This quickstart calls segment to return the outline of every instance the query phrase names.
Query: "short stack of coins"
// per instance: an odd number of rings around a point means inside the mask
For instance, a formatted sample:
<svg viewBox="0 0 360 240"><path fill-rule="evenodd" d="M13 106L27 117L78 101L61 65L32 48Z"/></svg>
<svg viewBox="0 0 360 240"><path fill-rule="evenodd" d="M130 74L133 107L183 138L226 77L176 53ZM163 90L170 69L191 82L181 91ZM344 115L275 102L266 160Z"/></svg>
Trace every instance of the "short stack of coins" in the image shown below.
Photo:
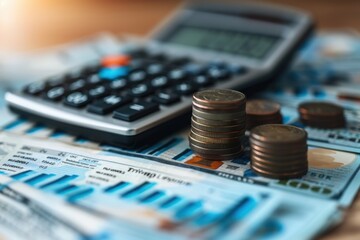
<svg viewBox="0 0 360 240"><path fill-rule="evenodd" d="M300 121L305 125L312 127L326 129L332 129L341 128L345 127L346 123L345 119L344 110L342 107L332 103L322 102L304 102L299 105L298 109L300 116Z"/></svg>
<svg viewBox="0 0 360 240"><path fill-rule="evenodd" d="M246 98L244 94L235 90L221 89L210 89L195 93L193 96L193 105L191 131L189 137L189 141L190 147L196 155L208 160L230 160L240 155L243 149L242 145L242 141L245 134L246 126L246 114L245 110L246 104Z"/></svg>
<svg viewBox="0 0 360 240"><path fill-rule="evenodd" d="M252 129L250 135L251 157L251 169L260 176L276 179L285 179L301 177L306 174L308 169L307 150L307 134L305 130L291 125L275 124L269 124L267 125L262 125Z"/></svg>
<svg viewBox="0 0 360 240"><path fill-rule="evenodd" d="M265 100L248 100L246 104L247 124L247 129L250 130L255 127L258 126L266 124L281 124L282 122L281 108L279 104L271 101Z"/></svg>

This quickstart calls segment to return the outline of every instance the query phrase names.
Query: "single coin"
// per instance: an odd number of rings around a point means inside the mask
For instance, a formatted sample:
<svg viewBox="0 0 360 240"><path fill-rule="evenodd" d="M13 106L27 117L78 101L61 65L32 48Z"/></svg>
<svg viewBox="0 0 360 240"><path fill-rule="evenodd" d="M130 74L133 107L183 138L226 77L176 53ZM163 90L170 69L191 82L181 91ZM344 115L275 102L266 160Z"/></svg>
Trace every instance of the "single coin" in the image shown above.
<svg viewBox="0 0 360 240"><path fill-rule="evenodd" d="M233 133L237 132L241 132L245 131L245 123L241 125L225 126L215 126L203 124L197 123L193 118L191 121L191 125L201 130L208 131L219 132L223 133L226 132Z"/></svg>
<svg viewBox="0 0 360 240"><path fill-rule="evenodd" d="M193 143L190 143L189 145L192 150L196 153L206 154L213 155L227 155L236 153L240 151L241 151L242 146L232 148L222 149L214 149L202 147L197 145Z"/></svg>
<svg viewBox="0 0 360 240"><path fill-rule="evenodd" d="M286 159L285 156L281 157L271 157L273 158L268 157L260 156L254 153L251 153L251 159L254 161L274 163L281 163L286 162L295 164L306 163L307 161L307 155L299 155L298 157L294 157Z"/></svg>
<svg viewBox="0 0 360 240"><path fill-rule="evenodd" d="M286 152L276 154L272 153L260 152L261 151L252 150L251 153L252 155L257 156L260 158L277 161L286 160L290 161L292 159L298 159L303 158L306 162L307 158L307 151L304 151L290 154Z"/></svg>
<svg viewBox="0 0 360 240"><path fill-rule="evenodd" d="M276 174L270 173L261 169L259 169L255 166L252 166L251 164L251 169L257 174L264 177L275 179L286 179L295 178L299 178L307 174L307 169L303 171L296 172L283 174Z"/></svg>
<svg viewBox="0 0 360 240"><path fill-rule="evenodd" d="M237 119L246 119L246 116L245 111L239 112L230 111L225 113L226 112L207 112L199 109L194 106L193 106L192 110L192 114L196 116L197 117L203 118L211 120L225 120L225 121Z"/></svg>
<svg viewBox="0 0 360 240"><path fill-rule="evenodd" d="M269 154L286 154L284 153L290 154L294 154L302 152L306 152L308 148L307 145L303 145L303 144L296 146L281 145L272 146L266 145L265 146L267 147L259 146L254 143L250 145L252 151L261 152Z"/></svg>
<svg viewBox="0 0 360 240"><path fill-rule="evenodd" d="M279 124L265 124L267 125L262 125L252 129L250 135L251 139L257 140L262 142L271 143L282 144L280 143L287 144L300 142L304 142L306 145L307 136L307 132L304 130L295 126Z"/></svg>
<svg viewBox="0 0 360 240"><path fill-rule="evenodd" d="M206 141L202 141L205 139L203 138L200 140L195 137L191 132L189 136L189 141L191 144L195 144L195 145L207 148L216 149L226 149L230 148L237 147L241 146L241 142L238 138L236 141L224 143L220 143L216 142L216 143ZM210 138L208 138L212 140L214 139Z"/></svg>
<svg viewBox="0 0 360 240"><path fill-rule="evenodd" d="M297 161L269 161L266 159L258 158L255 156L250 158L252 162L258 162L256 163L267 165L267 166L276 168L277 167L282 167L295 165L296 166L303 166L304 164L308 164L308 161L303 161L305 160L301 159Z"/></svg>
<svg viewBox="0 0 360 240"><path fill-rule="evenodd" d="M210 120L208 119L195 116L192 116L192 119L196 122L200 124L203 124L215 127L218 126L226 126L241 125L245 124L245 122L244 117L240 119L222 120Z"/></svg>
<svg viewBox="0 0 360 240"><path fill-rule="evenodd" d="M197 108L202 110L211 112L214 111L219 112L236 111L245 111L245 104L241 105L212 105L210 106L202 105L198 103L193 101L193 106L197 107Z"/></svg>
<svg viewBox="0 0 360 240"><path fill-rule="evenodd" d="M205 90L198 92L196 92L193 96L193 101L198 103L202 105L210 106L210 107L214 105L239 105L244 104L246 100L246 96L242 93L238 91L227 89L207 89L209 90Z"/></svg>
<svg viewBox="0 0 360 240"><path fill-rule="evenodd" d="M277 103L271 101L265 100L248 100L246 104L246 114L248 115L263 116L267 116L277 114L280 112L280 105Z"/></svg>
<svg viewBox="0 0 360 240"><path fill-rule="evenodd" d="M192 126L191 129L193 132L199 135L204 137L221 138L243 138L245 131L243 130L244 131L226 132L219 132L207 131L199 129L194 126ZM213 130L211 129L210 129L208 130Z"/></svg>
<svg viewBox="0 0 360 240"><path fill-rule="evenodd" d="M318 119L317 120L313 120L309 119L300 118L300 121L305 125L311 127L323 129L331 129L342 128L346 127L346 123L345 119L332 119L332 121L326 120L327 121L322 121Z"/></svg>
<svg viewBox="0 0 360 240"><path fill-rule="evenodd" d="M240 150L240 151L230 154L224 154L220 155L216 154L210 154L194 153L204 159L212 161L216 161L229 160L235 159L235 158L240 156L243 152L243 149Z"/></svg>
<svg viewBox="0 0 360 240"><path fill-rule="evenodd" d="M299 113L302 114L314 116L325 116L330 117L334 116L343 115L344 113L344 109L340 106L337 105L333 103L325 102L304 102L299 105L298 108Z"/></svg>
<svg viewBox="0 0 360 240"><path fill-rule="evenodd" d="M306 139L296 142L290 142L286 144L283 143L285 142L270 142L260 141L256 139L255 139L250 135L249 139L251 147L252 146L256 146L264 148L264 152L265 151L269 149L279 150L283 151L287 150L292 151L292 149L302 149L306 147L307 145Z"/></svg>
<svg viewBox="0 0 360 240"><path fill-rule="evenodd" d="M304 171L304 170L308 169L308 164L306 163L304 163L301 165L275 166L276 167L269 165L263 164L259 162L252 161L251 164L259 169L273 173L287 173Z"/></svg>
<svg viewBox="0 0 360 240"><path fill-rule="evenodd" d="M241 141L241 136L239 136L231 138L210 137L206 137L194 132L192 128L189 135L190 136L198 141L200 141L206 143L222 144L226 144L237 143Z"/></svg>

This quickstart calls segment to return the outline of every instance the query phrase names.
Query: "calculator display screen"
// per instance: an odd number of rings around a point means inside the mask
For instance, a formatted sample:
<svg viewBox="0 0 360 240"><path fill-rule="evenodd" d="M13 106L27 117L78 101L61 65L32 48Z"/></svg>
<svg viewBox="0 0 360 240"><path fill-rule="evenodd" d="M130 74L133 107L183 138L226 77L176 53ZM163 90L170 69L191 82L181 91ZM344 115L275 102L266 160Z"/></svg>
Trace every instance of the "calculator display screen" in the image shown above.
<svg viewBox="0 0 360 240"><path fill-rule="evenodd" d="M171 35L167 37L166 42L193 47L227 53L235 55L239 55L250 58L259 59L259 60L265 58L278 41L280 38L275 36L263 35L258 33L240 32L239 31L223 30L204 28L189 26L183 26L176 29Z"/></svg>

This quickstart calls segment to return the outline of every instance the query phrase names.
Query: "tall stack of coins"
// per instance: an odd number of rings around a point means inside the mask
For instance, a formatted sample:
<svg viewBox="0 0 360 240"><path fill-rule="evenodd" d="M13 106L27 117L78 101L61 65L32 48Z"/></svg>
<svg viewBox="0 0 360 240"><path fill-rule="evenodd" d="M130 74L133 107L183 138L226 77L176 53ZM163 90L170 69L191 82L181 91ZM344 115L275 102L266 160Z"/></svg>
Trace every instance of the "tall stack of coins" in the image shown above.
<svg viewBox="0 0 360 240"><path fill-rule="evenodd" d="M346 123L345 119L344 110L342 107L332 103L322 102L306 102L299 105L298 109L300 116L300 121L304 124L311 127L326 129L330 129L341 128L345 127Z"/></svg>
<svg viewBox="0 0 360 240"><path fill-rule="evenodd" d="M193 96L193 106L191 130L189 137L190 148L194 151L194 153L207 160L230 160L241 154L242 150L242 139L245 133L246 123L246 115L245 110L246 102L246 98L244 94L238 91L223 89L211 89L195 93Z"/></svg>
<svg viewBox="0 0 360 240"><path fill-rule="evenodd" d="M251 129L257 126L267 124L281 124L282 122L282 116L280 110L281 109L279 104L277 103L266 100L250 100L246 103L247 125L247 129Z"/></svg>
<svg viewBox="0 0 360 240"><path fill-rule="evenodd" d="M262 125L252 129L250 136L251 154L251 167L253 171L262 176L277 179L284 179L300 177L306 174L308 169L307 152L307 133L303 129L289 125L275 124L270 124L266 125Z"/></svg>

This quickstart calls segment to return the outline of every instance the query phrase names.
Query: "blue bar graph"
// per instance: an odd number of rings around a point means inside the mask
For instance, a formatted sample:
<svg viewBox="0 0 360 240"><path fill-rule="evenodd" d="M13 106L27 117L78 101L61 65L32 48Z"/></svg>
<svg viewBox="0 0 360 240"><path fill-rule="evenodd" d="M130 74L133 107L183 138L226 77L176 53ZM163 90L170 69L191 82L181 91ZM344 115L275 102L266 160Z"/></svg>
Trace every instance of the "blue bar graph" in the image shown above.
<svg viewBox="0 0 360 240"><path fill-rule="evenodd" d="M90 195L94 192L94 189L92 188L88 188L70 195L71 196L68 196L67 200L71 202L76 202L77 200L85 198Z"/></svg>
<svg viewBox="0 0 360 240"><path fill-rule="evenodd" d="M120 190L125 188L126 186L130 185L130 183L121 181L122 182L120 182L116 184L111 186L104 189L104 192L109 193L114 193Z"/></svg>
<svg viewBox="0 0 360 240"><path fill-rule="evenodd" d="M196 202L192 202L188 203L184 206L177 210L174 217L178 220L184 220L184 219L192 217L194 214L198 213L202 206L202 202L200 201L194 201Z"/></svg>
<svg viewBox="0 0 360 240"><path fill-rule="evenodd" d="M49 189L56 187L58 188L61 185L68 182L73 180L74 179L78 177L77 175L64 175L50 182L44 184L38 187L41 189L51 190Z"/></svg>
<svg viewBox="0 0 360 240"><path fill-rule="evenodd" d="M170 198L162 203L161 202L160 209L169 209L175 206L181 202L182 200L182 198L178 196L174 196Z"/></svg>
<svg viewBox="0 0 360 240"><path fill-rule="evenodd" d="M36 176L26 180L24 182L32 186L34 186L42 182L47 179L52 177L56 175L54 174L40 174Z"/></svg>
<svg viewBox="0 0 360 240"><path fill-rule="evenodd" d="M56 194L62 195L66 195L70 193L79 189L80 189L80 187L75 185L74 185L71 184L67 185L56 190L55 191Z"/></svg>
<svg viewBox="0 0 360 240"><path fill-rule="evenodd" d="M143 203L152 203L158 200L164 196L165 196L165 193L162 191L156 191L140 199L140 202Z"/></svg>
<svg viewBox="0 0 360 240"><path fill-rule="evenodd" d="M207 225L213 224L214 223L218 220L220 216L219 213L215 213L207 212L209 213L204 213L199 216L199 217L194 220L193 224L198 227L203 227Z"/></svg>
<svg viewBox="0 0 360 240"><path fill-rule="evenodd" d="M35 172L31 170L29 170L19 173L15 174L11 176L13 179L20 180L27 177L33 175L31 174L35 174Z"/></svg>
<svg viewBox="0 0 360 240"><path fill-rule="evenodd" d="M139 196L146 191L150 189L156 185L156 183L146 182L143 183L129 190L122 194L121 193L121 197L127 199L134 198Z"/></svg>

